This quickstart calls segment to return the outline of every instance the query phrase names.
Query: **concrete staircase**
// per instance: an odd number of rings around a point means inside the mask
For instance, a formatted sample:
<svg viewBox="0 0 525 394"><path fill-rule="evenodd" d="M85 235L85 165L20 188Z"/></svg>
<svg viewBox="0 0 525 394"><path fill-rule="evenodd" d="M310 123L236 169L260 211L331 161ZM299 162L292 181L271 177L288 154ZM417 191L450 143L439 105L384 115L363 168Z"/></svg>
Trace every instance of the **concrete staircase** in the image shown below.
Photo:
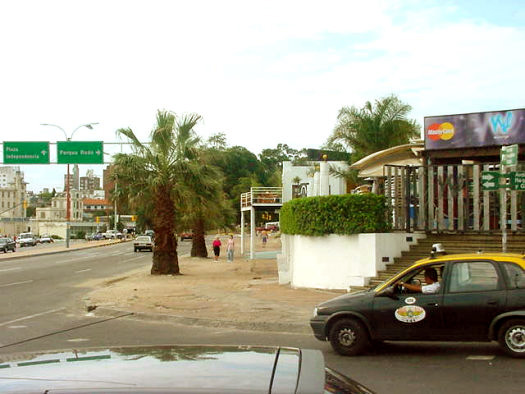
<svg viewBox="0 0 525 394"><path fill-rule="evenodd" d="M474 253L480 250L484 252L501 252L502 248L501 237L501 233L495 233L493 234L430 234L426 239L422 239L416 244L412 245L409 251L403 252L401 257L395 258L393 263L388 265L386 270L379 271L376 277L370 279L368 288L373 287L387 279L402 270L410 266L418 260L429 257L432 245L436 243L441 243L448 254L465 253ZM508 235L507 246L507 252L518 253L525 254L525 234Z"/></svg>

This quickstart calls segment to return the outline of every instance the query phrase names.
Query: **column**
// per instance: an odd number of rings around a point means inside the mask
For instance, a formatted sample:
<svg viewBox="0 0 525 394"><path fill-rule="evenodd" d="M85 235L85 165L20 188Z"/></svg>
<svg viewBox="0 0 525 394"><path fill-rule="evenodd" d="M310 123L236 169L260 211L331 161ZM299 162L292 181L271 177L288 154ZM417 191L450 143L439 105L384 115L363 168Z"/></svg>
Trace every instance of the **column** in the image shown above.
<svg viewBox="0 0 525 394"><path fill-rule="evenodd" d="M320 182L320 174L319 172L315 172L314 177L314 183L313 192L313 196L319 196Z"/></svg>
<svg viewBox="0 0 525 394"><path fill-rule="evenodd" d="M319 184L320 184L319 189L319 195L321 196L325 196L329 195L329 167L327 162L323 161L321 162L320 163L320 171L319 175L320 179Z"/></svg>
<svg viewBox="0 0 525 394"><path fill-rule="evenodd" d="M241 247L240 252L242 257L244 254L244 211L241 210Z"/></svg>
<svg viewBox="0 0 525 394"><path fill-rule="evenodd" d="M250 259L254 259L254 251L255 231L255 209L251 206L250 215Z"/></svg>

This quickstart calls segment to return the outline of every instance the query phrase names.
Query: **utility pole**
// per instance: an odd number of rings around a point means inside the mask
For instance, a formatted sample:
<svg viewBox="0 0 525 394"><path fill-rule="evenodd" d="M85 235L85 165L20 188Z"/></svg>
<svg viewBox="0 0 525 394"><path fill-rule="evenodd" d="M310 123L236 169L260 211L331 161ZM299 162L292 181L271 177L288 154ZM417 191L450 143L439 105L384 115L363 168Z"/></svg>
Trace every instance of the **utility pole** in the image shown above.
<svg viewBox="0 0 525 394"><path fill-rule="evenodd" d="M71 216L70 218L71 213L70 204L71 197L70 196L70 165L68 162L67 167L66 190L66 248L69 248L70 242L70 224ZM79 128L85 127L91 130L93 126L99 123L89 123L87 124L83 124L74 129L69 137L66 132L63 128L57 125L51 124L40 124L44 126L49 126L59 128L64 134L66 138L66 141L71 141L74 134Z"/></svg>
<svg viewBox="0 0 525 394"><path fill-rule="evenodd" d="M115 192L114 211L114 228L115 232L117 231L117 227L118 217L117 209L118 191L118 179L116 176L115 181L115 187L114 194Z"/></svg>

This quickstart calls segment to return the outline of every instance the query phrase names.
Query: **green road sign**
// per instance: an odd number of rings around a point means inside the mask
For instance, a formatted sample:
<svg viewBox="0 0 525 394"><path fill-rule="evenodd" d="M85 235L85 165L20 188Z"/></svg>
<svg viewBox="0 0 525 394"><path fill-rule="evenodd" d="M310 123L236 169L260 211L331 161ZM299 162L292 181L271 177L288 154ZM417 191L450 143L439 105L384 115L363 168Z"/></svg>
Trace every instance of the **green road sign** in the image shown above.
<svg viewBox="0 0 525 394"><path fill-rule="evenodd" d="M512 190L525 191L525 172L512 172L510 173L510 177L511 183L510 181L511 188Z"/></svg>
<svg viewBox="0 0 525 394"><path fill-rule="evenodd" d="M57 144L57 164L103 164L103 141L59 141Z"/></svg>
<svg viewBox="0 0 525 394"><path fill-rule="evenodd" d="M501 164L504 165L508 166L512 166L517 164L518 152L518 146L519 145L515 144L514 145L504 146L502 146L501 151Z"/></svg>
<svg viewBox="0 0 525 394"><path fill-rule="evenodd" d="M3 146L4 164L50 164L49 151L49 142L8 142L4 141Z"/></svg>
<svg viewBox="0 0 525 394"><path fill-rule="evenodd" d="M499 189L500 177L500 173L496 171L482 171L482 178L481 186L482 184L482 189L486 191L491 190L497 190Z"/></svg>

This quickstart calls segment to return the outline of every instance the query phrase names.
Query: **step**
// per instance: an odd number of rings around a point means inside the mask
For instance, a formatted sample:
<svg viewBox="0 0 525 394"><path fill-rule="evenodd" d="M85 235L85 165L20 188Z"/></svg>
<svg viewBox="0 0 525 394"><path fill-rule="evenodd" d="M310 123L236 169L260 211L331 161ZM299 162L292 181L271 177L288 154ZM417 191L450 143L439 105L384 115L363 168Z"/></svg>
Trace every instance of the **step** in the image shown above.
<svg viewBox="0 0 525 394"><path fill-rule="evenodd" d="M419 260L430 257L432 245L436 243L441 243L444 247L448 254L476 253L480 250L486 253L498 253L502 251L501 238L501 234L497 233L490 234L433 234L424 239L419 239L417 243L412 245L409 251L403 251L400 257L395 257L392 262L388 264L384 270L378 272L376 277L369 279L369 288L383 282L403 270L410 267ZM525 254L525 234L509 234L507 241L507 252Z"/></svg>

